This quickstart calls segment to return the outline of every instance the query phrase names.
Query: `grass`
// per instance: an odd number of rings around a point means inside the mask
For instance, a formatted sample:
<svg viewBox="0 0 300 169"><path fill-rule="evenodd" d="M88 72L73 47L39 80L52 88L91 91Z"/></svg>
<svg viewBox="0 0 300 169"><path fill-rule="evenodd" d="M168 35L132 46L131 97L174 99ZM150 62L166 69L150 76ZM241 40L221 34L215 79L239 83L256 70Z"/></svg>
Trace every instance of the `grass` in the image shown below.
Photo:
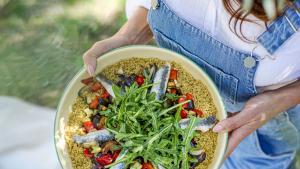
<svg viewBox="0 0 300 169"><path fill-rule="evenodd" d="M0 95L8 95L15 96L40 105L51 107L56 107L59 98L64 88L69 81L82 66L82 55L94 42L112 35L124 23L126 19L122 10L115 10L115 12L110 14L108 19L104 17L100 21L97 16L90 16L88 12L84 11L78 12L83 14L79 15L72 8L78 9L78 5L82 5L84 9L84 4L88 7L93 6L95 1L73 1L67 3L63 1L59 1L53 4L45 3L45 1L33 1L37 4L30 4L23 8L24 12L15 13L6 18L0 19L0 70L1 74L0 79ZM113 0L109 3L116 8L123 9L125 1ZM99 7L101 10L101 2ZM107 2L102 0L102 3Z"/></svg>

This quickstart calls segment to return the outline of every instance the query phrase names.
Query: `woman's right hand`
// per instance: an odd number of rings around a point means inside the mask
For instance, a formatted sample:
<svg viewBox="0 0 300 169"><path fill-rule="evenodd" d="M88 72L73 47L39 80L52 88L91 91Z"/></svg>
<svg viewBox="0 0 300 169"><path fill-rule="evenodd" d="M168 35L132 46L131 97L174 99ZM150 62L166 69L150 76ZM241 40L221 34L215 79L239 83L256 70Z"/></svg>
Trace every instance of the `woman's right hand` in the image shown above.
<svg viewBox="0 0 300 169"><path fill-rule="evenodd" d="M96 42L93 46L84 53L83 58L85 67L90 76L93 76L97 66L97 58L109 51L116 48L128 45L139 44L145 44L149 42L152 38L152 33L147 22L147 16L148 10L142 7L138 7L134 13L122 27L115 35L107 39Z"/></svg>
<svg viewBox="0 0 300 169"><path fill-rule="evenodd" d="M116 48L128 45L130 44L129 39L124 36L120 36L116 35L107 39L96 42L93 46L84 53L83 58L84 64L86 69L90 76L93 76L96 68L97 66L97 58L104 54L105 53L115 48Z"/></svg>

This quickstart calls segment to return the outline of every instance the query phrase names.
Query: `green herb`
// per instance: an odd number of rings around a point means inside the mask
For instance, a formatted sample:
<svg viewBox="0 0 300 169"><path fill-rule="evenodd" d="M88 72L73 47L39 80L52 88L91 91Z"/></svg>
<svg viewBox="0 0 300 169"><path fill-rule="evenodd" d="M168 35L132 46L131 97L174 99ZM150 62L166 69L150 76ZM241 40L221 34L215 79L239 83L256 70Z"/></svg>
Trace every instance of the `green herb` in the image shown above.
<svg viewBox="0 0 300 169"><path fill-rule="evenodd" d="M166 168L187 168L189 164L188 152L190 148L190 142L194 135L193 126L195 123L195 118L192 118L191 121L186 129L181 129L178 124L180 120L180 112L182 109L182 105L190 101L181 102L182 103L167 107L164 107L164 101L155 100L155 93L150 93L149 88L155 84L148 84L147 78L144 83L140 88L136 83L122 91L119 87L114 85L112 88L116 97L111 105L108 106L108 110L104 111L100 111L100 114L107 117L106 128L115 135L115 139L121 144L123 151L126 150L126 154L121 158L112 164L105 167L110 167L122 162L126 162L126 166L132 165L136 165L134 159L138 157L143 157L144 161L149 161L157 168L158 163ZM176 96L167 94L166 97L175 100ZM174 111L172 110L176 110L176 113L169 113Z"/></svg>

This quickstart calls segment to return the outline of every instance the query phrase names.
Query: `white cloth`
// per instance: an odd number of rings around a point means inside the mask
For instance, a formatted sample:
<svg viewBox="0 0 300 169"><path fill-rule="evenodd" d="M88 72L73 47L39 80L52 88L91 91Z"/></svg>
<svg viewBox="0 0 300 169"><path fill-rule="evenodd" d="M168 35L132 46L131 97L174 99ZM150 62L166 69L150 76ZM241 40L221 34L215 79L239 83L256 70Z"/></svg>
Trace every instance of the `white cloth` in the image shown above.
<svg viewBox="0 0 300 169"><path fill-rule="evenodd" d="M6 97L0 96L0 134L0 168L3 169L59 169L61 168L56 155L54 144L54 123L55 111L52 109L45 108L24 102L15 98Z"/></svg>
<svg viewBox="0 0 300 169"><path fill-rule="evenodd" d="M223 5L221 0L165 0L168 7L174 11L179 16L193 25L203 30L211 36L227 45L240 50L250 52L255 48L254 53L262 57L266 57L265 59L261 60L255 75L254 82L256 86L268 86L276 84L285 83L296 79L300 77L300 32L296 33L289 39L276 51L274 55L270 55L260 44L251 44L243 41L237 37L234 33L230 31L228 24L230 17ZM253 16L249 16L250 18L256 20L258 24L246 22L243 23L243 34L249 39L254 40L262 33L266 30L264 23L260 21ZM127 0L126 11L128 18L132 15L137 6L142 6L148 9L150 8L151 0ZM274 60L270 58L277 58Z"/></svg>

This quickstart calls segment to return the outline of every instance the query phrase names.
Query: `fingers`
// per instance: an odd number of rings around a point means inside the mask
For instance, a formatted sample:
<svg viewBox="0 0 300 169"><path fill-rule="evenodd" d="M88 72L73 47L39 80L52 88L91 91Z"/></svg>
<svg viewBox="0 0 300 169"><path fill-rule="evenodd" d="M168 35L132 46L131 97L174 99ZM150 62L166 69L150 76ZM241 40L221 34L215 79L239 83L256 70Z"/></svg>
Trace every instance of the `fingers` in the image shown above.
<svg viewBox="0 0 300 169"><path fill-rule="evenodd" d="M247 128L247 125L246 127L242 127L238 129L233 131L230 136L229 139L227 147L227 149L226 153L225 158L229 157L230 155L233 151L239 144L242 140L246 138L250 133L251 135L251 131Z"/></svg>
<svg viewBox="0 0 300 169"><path fill-rule="evenodd" d="M228 118L221 121L213 128L213 132L217 132L220 133L225 132L229 132L241 126L245 123L244 120L240 119L241 117L241 113L237 113L237 114L233 116Z"/></svg>
<svg viewBox="0 0 300 169"><path fill-rule="evenodd" d="M97 58L106 51L106 49L105 45L101 42L96 42L83 56L84 63L86 70L89 74L91 76L93 76L95 72L97 62Z"/></svg>

